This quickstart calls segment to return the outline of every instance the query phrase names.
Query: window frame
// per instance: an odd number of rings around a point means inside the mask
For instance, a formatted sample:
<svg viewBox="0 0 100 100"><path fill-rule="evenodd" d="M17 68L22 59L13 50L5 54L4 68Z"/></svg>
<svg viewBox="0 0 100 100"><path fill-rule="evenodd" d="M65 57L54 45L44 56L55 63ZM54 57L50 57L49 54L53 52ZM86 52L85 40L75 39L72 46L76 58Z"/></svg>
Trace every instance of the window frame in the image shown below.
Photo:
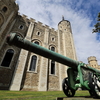
<svg viewBox="0 0 100 100"><path fill-rule="evenodd" d="M24 30L24 25L20 25L19 25L18 29L23 30ZM22 28L20 27L22 26Z"/></svg>
<svg viewBox="0 0 100 100"><path fill-rule="evenodd" d="M3 6L2 8L2 12L6 13L8 9L7 6ZM5 11L5 9L6 9L6 10Z"/></svg>
<svg viewBox="0 0 100 100"><path fill-rule="evenodd" d="M39 45L40 43L38 41L34 41L35 44Z"/></svg>
<svg viewBox="0 0 100 100"><path fill-rule="evenodd" d="M41 36L41 32L39 31L37 31L36 34L37 36ZM39 34L38 35L38 33L39 33Z"/></svg>
<svg viewBox="0 0 100 100"><path fill-rule="evenodd" d="M34 54L33 53L30 57L28 67L28 71L27 69L28 72L37 73L38 60L38 56ZM36 56L37 58L35 67L35 71L30 70L31 63L32 57L32 56Z"/></svg>
<svg viewBox="0 0 100 100"><path fill-rule="evenodd" d="M55 42L55 37L51 37L51 41L54 42Z"/></svg>
<svg viewBox="0 0 100 100"><path fill-rule="evenodd" d="M51 60L51 74L55 75L55 61ZM53 67L52 65L53 63Z"/></svg>
<svg viewBox="0 0 100 100"><path fill-rule="evenodd" d="M51 46L50 50L55 52L55 47L53 46Z"/></svg>
<svg viewBox="0 0 100 100"><path fill-rule="evenodd" d="M37 56L33 55L31 58L30 67L29 66L29 71L35 71L36 69ZM34 65L34 63L35 63L35 64Z"/></svg>
<svg viewBox="0 0 100 100"><path fill-rule="evenodd" d="M51 64L52 60L49 60L49 75L57 76L57 74L56 69L57 71L56 65L56 61L54 61L55 63L55 70L54 74L51 74Z"/></svg>
<svg viewBox="0 0 100 100"><path fill-rule="evenodd" d="M54 61L55 63L55 70L54 74L51 74L51 64L53 60L49 60L49 75L52 75L57 76L57 74L56 69L57 71L56 66L56 61ZM52 45L49 47L51 51L55 52L56 51L56 47L53 45ZM55 50L52 50L52 46L54 49Z"/></svg>
<svg viewBox="0 0 100 100"><path fill-rule="evenodd" d="M14 49L10 48L6 50L2 58L0 65L0 67L5 68L11 68L11 66L14 56L15 52ZM6 66L2 66L3 61L6 55L8 50L13 50L13 54L9 65L8 67Z"/></svg>

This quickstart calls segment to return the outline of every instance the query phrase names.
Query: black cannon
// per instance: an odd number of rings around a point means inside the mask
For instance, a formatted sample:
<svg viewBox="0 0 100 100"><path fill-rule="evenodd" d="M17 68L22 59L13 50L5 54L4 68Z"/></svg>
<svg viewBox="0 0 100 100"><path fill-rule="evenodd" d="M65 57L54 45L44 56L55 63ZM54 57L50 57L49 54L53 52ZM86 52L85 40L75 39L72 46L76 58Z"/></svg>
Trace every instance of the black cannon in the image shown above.
<svg viewBox="0 0 100 100"><path fill-rule="evenodd" d="M16 33L12 33L8 36L7 37L7 43L10 45L14 45L20 48L22 48L31 52L33 52L39 55L53 60L65 65L69 66L68 70L67 71L68 77L67 77L63 80L62 85L63 92L64 92L66 96L71 97L73 97L74 96L77 89L80 88L85 89L89 91L90 95L95 97L100 98L100 71L89 66L88 66L84 63L82 63L78 61L76 61L62 55L47 49L43 47L29 41L22 38L18 35Z"/></svg>

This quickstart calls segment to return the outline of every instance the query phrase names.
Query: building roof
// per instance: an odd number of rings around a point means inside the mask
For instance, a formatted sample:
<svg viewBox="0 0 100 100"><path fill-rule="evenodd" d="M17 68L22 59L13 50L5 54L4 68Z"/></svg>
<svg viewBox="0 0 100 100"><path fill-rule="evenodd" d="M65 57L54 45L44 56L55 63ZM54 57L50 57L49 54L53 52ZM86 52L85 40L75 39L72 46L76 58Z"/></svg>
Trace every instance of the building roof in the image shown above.
<svg viewBox="0 0 100 100"><path fill-rule="evenodd" d="M62 20L58 23L58 26L61 22L66 21L70 23L69 21L64 19L64 16L62 16Z"/></svg>

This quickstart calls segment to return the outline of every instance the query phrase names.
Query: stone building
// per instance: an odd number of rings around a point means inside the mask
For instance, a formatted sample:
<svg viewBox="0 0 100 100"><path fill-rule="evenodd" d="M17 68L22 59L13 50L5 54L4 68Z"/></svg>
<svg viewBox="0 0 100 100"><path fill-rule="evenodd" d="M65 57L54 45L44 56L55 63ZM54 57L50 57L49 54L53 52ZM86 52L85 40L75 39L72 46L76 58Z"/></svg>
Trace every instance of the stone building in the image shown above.
<svg viewBox="0 0 100 100"><path fill-rule="evenodd" d="M18 12L19 8L17 4L16 5L15 0L0 0L0 89L4 89L15 90L19 91L20 90L25 90L42 91L46 91L61 90L61 86L63 78L67 76L66 72L67 68L67 66L65 66L49 59L40 56L31 52L18 48L14 46L11 46L6 43L6 38L8 34L12 33L16 33L22 37L32 42L58 53L73 59L76 60L76 56L73 39L70 22L69 21L62 18L62 19L58 24L58 30L53 29L46 25L44 25L40 22L36 22L33 18L28 19L26 15L20 15Z"/></svg>
<svg viewBox="0 0 100 100"><path fill-rule="evenodd" d="M17 90L15 91L24 90L41 91L45 91L62 90L62 80L67 76L66 72L67 68L67 66L65 66L49 59L40 56L31 52L29 52L20 48L13 46L8 45L6 41L6 37L11 33L16 33L22 37L32 42L58 53L68 57L72 59L77 60L73 38L71 28L70 22L69 21L64 19L64 16L62 19L58 24L58 30L51 28L47 25L43 25L41 22L37 22L32 18L28 19L26 15L20 15L18 12L19 8L17 4L16 5L15 0L0 0L0 89ZM100 67L97 62L96 57L92 56L88 58L89 65L95 68L100 69Z"/></svg>
<svg viewBox="0 0 100 100"><path fill-rule="evenodd" d="M99 66L95 56L90 56L89 58L88 56L88 60L89 66L90 66L96 69L100 70L100 64Z"/></svg>

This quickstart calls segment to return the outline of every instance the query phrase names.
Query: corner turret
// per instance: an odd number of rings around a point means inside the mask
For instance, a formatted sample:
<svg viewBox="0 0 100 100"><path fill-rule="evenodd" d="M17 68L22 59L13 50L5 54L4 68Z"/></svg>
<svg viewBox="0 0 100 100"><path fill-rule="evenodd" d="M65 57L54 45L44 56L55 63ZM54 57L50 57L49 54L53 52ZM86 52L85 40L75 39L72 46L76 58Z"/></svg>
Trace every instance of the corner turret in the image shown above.
<svg viewBox="0 0 100 100"><path fill-rule="evenodd" d="M98 64L95 56L92 56L88 57L88 62L90 66L94 68L98 68Z"/></svg>
<svg viewBox="0 0 100 100"><path fill-rule="evenodd" d="M58 23L58 29L65 32L66 31L67 32L71 32L71 26L69 21L67 20L65 20L64 16L62 16L62 20Z"/></svg>

